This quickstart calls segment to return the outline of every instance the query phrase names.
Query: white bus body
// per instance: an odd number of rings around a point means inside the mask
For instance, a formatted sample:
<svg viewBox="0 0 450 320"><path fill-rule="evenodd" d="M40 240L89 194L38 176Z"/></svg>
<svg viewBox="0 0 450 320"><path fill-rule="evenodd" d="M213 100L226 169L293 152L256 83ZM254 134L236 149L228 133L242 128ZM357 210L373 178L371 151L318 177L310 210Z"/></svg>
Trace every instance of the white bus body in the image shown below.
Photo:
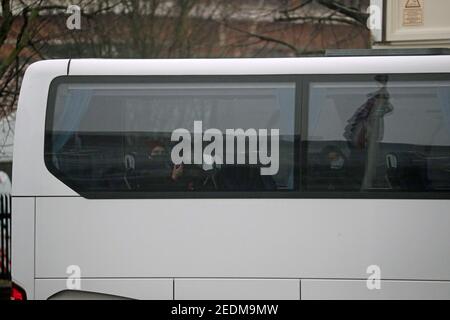
<svg viewBox="0 0 450 320"><path fill-rule="evenodd" d="M144 299L450 299L450 130L450 56L395 56L262 59L128 60L51 60L34 63L26 71L20 94L16 124L13 167L12 269L14 282L24 289L29 299L68 298L77 293L82 297L115 297ZM136 175L127 176L140 150L145 150L148 141L141 137L184 127L198 119L225 132L236 121L236 127L280 128L280 176L272 178L270 190L262 183L256 186L240 177L231 179L231 188L215 184L206 192L188 182L188 191L145 188ZM390 93L387 99L394 110L370 123L370 117L355 116L347 140L343 132L358 108L370 105L370 99L384 88ZM343 178L323 176L323 170L305 169L307 159L310 166L323 154L326 169L342 169L344 158L347 164L358 150L367 156L356 165L365 171L360 174L352 171ZM123 151L123 184L121 171L105 173L101 163L112 166L113 155ZM419 171L427 177L409 182L410 174L397 168L405 153L413 176ZM370 152L378 152L378 163L370 165ZM377 169L379 177L370 180L369 167ZM357 177L354 187L346 186L346 180ZM388 75L388 80L375 80L374 75ZM170 118L163 118L165 109L173 111ZM388 171L382 164L393 160ZM76 167L78 161L84 161L82 170ZM221 179L229 179L233 167ZM183 112L185 121L174 119ZM365 127L358 129L359 117ZM378 136L372 140L375 125ZM400 144L403 151L394 155ZM339 128L332 125L339 119ZM381 287L376 286L379 275Z"/></svg>

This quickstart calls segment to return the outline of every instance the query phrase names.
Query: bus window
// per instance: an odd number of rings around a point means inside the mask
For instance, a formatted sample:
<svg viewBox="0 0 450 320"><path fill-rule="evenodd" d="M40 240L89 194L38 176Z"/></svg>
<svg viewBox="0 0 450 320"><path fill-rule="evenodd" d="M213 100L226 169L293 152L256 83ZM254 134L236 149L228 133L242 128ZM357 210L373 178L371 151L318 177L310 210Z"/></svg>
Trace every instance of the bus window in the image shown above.
<svg viewBox="0 0 450 320"><path fill-rule="evenodd" d="M419 192L450 190L450 81L431 80L427 81L402 81L389 79L388 76L378 76L372 81L310 82L309 87L308 122L306 151L306 166L305 189L310 191Z"/></svg>
<svg viewBox="0 0 450 320"><path fill-rule="evenodd" d="M55 176L81 194L117 192L132 194L154 192L294 191L294 135L295 83L175 83L153 84L131 83L124 84L110 83L58 83L55 96L50 104L46 130L46 165Z"/></svg>

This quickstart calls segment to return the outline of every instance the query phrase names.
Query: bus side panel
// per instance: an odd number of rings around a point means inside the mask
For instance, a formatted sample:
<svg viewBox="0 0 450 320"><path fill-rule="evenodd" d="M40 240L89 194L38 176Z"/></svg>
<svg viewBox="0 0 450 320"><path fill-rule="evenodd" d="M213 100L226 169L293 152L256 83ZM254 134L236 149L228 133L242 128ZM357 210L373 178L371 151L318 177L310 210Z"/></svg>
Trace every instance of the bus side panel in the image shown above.
<svg viewBox="0 0 450 320"><path fill-rule="evenodd" d="M71 197L37 198L36 245L36 278L65 278L67 265L79 265L83 277L96 278L113 277L222 278L366 279L368 266L380 266L382 279L399 280L450 280L450 234L448 230L450 219L448 212L449 201L445 200L293 199L167 199L139 200L91 200Z"/></svg>
<svg viewBox="0 0 450 320"><path fill-rule="evenodd" d="M17 198L13 197L12 202L13 213L12 218L12 280L26 291L27 297L29 299L33 299L34 295L34 277L35 263L34 259L35 239L35 199L31 197L23 198Z"/></svg>
<svg viewBox="0 0 450 320"><path fill-rule="evenodd" d="M174 287L175 289L175 300L300 300L300 280L296 279L175 279Z"/></svg>
<svg viewBox="0 0 450 320"><path fill-rule="evenodd" d="M79 287L75 290L71 287L73 282L72 279L38 279L36 282L36 293L35 298L38 300L50 299L71 300L92 300L115 299L137 299L160 300L173 300L173 279L83 279ZM70 286L66 285L68 281Z"/></svg>
<svg viewBox="0 0 450 320"><path fill-rule="evenodd" d="M381 281L379 289L374 288L368 291L366 280L320 280L308 279L301 282L301 296L303 300L401 300L450 300L450 282L446 281Z"/></svg>
<svg viewBox="0 0 450 320"><path fill-rule="evenodd" d="M44 144L46 111L48 95L51 81L57 77L67 74L67 68L68 60L47 60L34 63L27 68L22 84L19 99L15 129L13 163L13 173L12 192L13 196L29 196L54 194L63 195L78 195L48 172L44 163Z"/></svg>

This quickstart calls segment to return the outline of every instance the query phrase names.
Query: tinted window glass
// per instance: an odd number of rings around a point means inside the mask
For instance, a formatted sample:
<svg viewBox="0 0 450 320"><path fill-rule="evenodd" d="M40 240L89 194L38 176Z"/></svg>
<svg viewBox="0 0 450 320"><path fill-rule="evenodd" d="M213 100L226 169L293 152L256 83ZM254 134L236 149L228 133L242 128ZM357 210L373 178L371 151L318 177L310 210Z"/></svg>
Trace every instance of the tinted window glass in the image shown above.
<svg viewBox="0 0 450 320"><path fill-rule="evenodd" d="M310 82L309 92L308 121L308 137L306 145L306 166L305 189L311 191L413 191L418 192L450 190L450 81L391 81L385 76L378 76L374 81L364 82Z"/></svg>
<svg viewBox="0 0 450 320"><path fill-rule="evenodd" d="M175 191L179 192L224 191L288 191L294 189L294 123L295 85L291 83L183 83L152 84L64 83L58 85L54 105L50 106L50 119L47 124L46 152L45 156L47 165L57 177L80 193L99 192L126 192L130 193Z"/></svg>

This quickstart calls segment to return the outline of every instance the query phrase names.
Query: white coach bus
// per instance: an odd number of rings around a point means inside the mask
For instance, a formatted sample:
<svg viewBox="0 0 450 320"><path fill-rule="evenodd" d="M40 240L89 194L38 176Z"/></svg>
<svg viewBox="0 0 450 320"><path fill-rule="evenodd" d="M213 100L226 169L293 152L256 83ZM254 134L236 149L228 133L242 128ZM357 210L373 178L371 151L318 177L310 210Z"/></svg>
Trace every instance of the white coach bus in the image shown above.
<svg viewBox="0 0 450 320"><path fill-rule="evenodd" d="M27 69L20 94L16 126L13 168L12 266L14 286L12 294L17 299L125 298L146 299L450 299L450 54L407 52L399 55L376 52L366 55L271 59L119 60L52 60L35 63Z"/></svg>

